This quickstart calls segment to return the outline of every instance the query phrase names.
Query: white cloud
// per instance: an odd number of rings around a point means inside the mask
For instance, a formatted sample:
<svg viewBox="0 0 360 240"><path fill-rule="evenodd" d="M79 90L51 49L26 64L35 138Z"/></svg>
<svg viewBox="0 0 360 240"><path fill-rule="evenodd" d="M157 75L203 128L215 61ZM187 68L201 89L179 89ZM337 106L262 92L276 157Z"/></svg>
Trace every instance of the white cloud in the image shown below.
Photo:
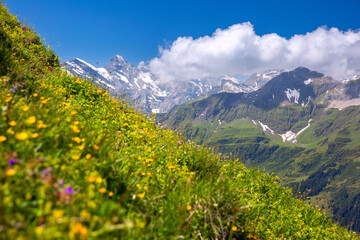
<svg viewBox="0 0 360 240"><path fill-rule="evenodd" d="M288 39L280 36L275 33L260 36L256 34L252 25L248 22L240 24L233 25L226 29L217 29L212 36L206 36L195 39L191 37L180 37L167 49L159 49L160 57L152 59L150 63L151 70L162 81L184 81L206 77L220 77L227 74L241 76L250 75L255 72L277 68L287 69L291 70L299 66L303 66L340 79L351 76L360 71L360 31L349 30L345 32L334 28L328 29L321 27L312 32L302 35L296 35Z"/></svg>

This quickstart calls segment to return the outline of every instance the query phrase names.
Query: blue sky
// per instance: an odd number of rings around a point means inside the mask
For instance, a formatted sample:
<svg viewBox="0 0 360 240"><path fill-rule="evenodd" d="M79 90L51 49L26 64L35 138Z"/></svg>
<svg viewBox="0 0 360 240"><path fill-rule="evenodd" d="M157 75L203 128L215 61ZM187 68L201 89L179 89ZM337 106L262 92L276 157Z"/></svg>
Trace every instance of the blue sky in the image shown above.
<svg viewBox="0 0 360 240"><path fill-rule="evenodd" d="M288 40L295 35L303 35L315 31L318 27L325 26L329 29L334 27L341 31L353 30L357 33L360 26L359 14L360 6L360 0L344 0L340 1L324 0L281 1L277 0L268 1L214 0L199 1L191 0L126 1L106 0L101 1L87 0L60 0L56 1L34 0L3 0L11 12L19 17L22 22L33 27L51 46L64 61L71 60L78 57L96 66L102 66L107 64L111 58L117 54L121 55L129 62L136 65L141 61L148 62L154 58L164 61L160 64L153 63L154 69L179 67L175 64L163 64L166 59L165 53L159 53L158 47L169 48L182 41L175 41L180 37L192 37L194 44L198 44L195 40L204 36L212 36L216 29L227 29L232 26L246 22L250 22L255 34L260 37L266 34L275 33L279 36ZM167 59L178 57L174 48ZM229 71L235 75L245 75L249 73ZM309 66L322 70L318 63L313 64ZM345 61L355 62L345 57ZM221 74L228 70L220 69ZM224 61L218 58L213 61ZM351 73L357 70L353 67ZM255 68L250 71L260 70Z"/></svg>
<svg viewBox="0 0 360 240"><path fill-rule="evenodd" d="M250 21L254 26L255 32L259 35L270 33L276 33L281 36L288 38L296 34L303 34L314 30L320 26L336 27L341 30L356 29L360 27L359 11L360 7L360 1L356 0L330 1L261 1L257 0L251 1L212 0L200 1L189 0L173 1L117 1L105 0L101 1L83 0L66 0L56 1L34 0L3 0L11 12L17 15L25 23L31 26L50 43L52 47L64 60L68 60L79 57L93 64L105 65L115 54L123 55L125 59L134 64L142 60L147 61L158 55L158 46L165 46L175 40L180 36L191 36L195 38L206 35L210 35L218 28L226 28L234 24Z"/></svg>

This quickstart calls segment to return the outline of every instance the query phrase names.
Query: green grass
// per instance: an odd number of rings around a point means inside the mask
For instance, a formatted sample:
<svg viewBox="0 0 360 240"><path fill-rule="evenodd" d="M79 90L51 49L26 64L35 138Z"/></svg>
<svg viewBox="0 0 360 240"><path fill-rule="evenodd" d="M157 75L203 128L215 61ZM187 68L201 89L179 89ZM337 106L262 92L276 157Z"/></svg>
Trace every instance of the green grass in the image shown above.
<svg viewBox="0 0 360 240"><path fill-rule="evenodd" d="M69 76L61 69L53 52L44 47L40 39L30 28L23 26L0 4L1 64L0 103L0 239L211 239L245 239L356 239L356 235L333 223L323 213L292 197L291 191L285 189L278 184L277 179L254 169L248 169L236 160L224 161L218 155L191 142L171 131L161 129L154 124L155 119L137 112L124 100L111 98L107 92L84 80Z"/></svg>

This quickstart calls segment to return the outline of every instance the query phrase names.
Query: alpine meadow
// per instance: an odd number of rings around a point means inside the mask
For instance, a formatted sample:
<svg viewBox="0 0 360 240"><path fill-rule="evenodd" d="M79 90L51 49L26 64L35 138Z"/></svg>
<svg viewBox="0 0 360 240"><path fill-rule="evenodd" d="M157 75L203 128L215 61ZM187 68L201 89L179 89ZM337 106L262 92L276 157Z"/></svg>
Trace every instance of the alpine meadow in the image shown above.
<svg viewBox="0 0 360 240"><path fill-rule="evenodd" d="M247 168L237 159L216 153L214 149L198 145L190 140L186 140L185 134L167 130L156 124L156 114L148 115L136 110L125 96L112 96L104 89L87 80L69 74L60 66L59 59L30 26L24 25L0 3L0 229L0 239L306 239L358 239L358 235L333 222L326 216L325 211L310 206L304 198L295 198L289 188L280 185L278 177L264 173L254 168Z"/></svg>

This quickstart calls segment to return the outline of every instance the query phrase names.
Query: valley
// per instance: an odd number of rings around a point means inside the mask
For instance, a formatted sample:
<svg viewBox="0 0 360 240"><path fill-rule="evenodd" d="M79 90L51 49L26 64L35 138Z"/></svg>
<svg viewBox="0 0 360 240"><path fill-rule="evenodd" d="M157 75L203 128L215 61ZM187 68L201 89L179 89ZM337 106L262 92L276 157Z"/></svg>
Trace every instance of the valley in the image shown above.
<svg viewBox="0 0 360 240"><path fill-rule="evenodd" d="M328 99L334 98L337 88L347 92L360 84L360 80L349 81L343 84L332 81L324 81L323 76L305 69L296 69L285 76L274 78L258 91L246 94L220 93L195 101L185 104L161 119L160 123L169 128L175 128L185 133L188 139L193 139L196 143L211 147L228 157L237 158L248 166L258 168L265 172L278 175L283 185L293 188L296 195L309 197L308 201L316 206L326 209L329 216L354 230L359 231L359 210L355 207L359 204L360 188L359 158L360 154L360 106L349 106L339 109L330 107L340 102L358 103L358 92L352 95L336 95L336 99L348 99L329 101ZM288 89L297 89L300 96L290 96ZM306 79L314 79L311 84L307 84ZM293 79L289 79L287 75L293 75ZM312 99L305 104L306 99Z"/></svg>

